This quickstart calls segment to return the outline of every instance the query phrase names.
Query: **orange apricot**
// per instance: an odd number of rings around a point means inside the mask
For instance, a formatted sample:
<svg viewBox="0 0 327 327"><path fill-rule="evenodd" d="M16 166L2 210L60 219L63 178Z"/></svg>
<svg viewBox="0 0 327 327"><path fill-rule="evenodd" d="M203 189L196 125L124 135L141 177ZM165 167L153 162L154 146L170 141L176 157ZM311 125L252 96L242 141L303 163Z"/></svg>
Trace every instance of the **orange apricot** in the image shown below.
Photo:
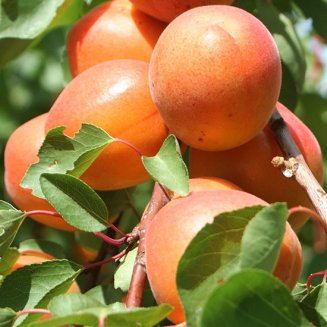
<svg viewBox="0 0 327 327"><path fill-rule="evenodd" d="M98 6L78 21L73 27L68 35L67 44L67 49L70 68L72 75L75 76L90 67L98 63L114 59L136 59L145 61L149 61L154 46L161 33L167 25L153 18L134 8L132 4L127 0L115 0L113 1L108 1Z"/></svg>
<svg viewBox="0 0 327 327"><path fill-rule="evenodd" d="M54 211L54 208L44 199L39 198L33 195L30 189L21 188L20 184L27 170L32 163L38 162L38 152L45 138L44 128L47 114L43 114L27 122L16 129L7 142L4 154L4 158L5 172L4 179L6 191L13 202L19 209L24 211L41 210ZM44 215L32 215L31 218L43 224L59 229L70 231L77 230L65 222L62 218Z"/></svg>
<svg viewBox="0 0 327 327"><path fill-rule="evenodd" d="M149 68L149 78L151 95L168 128L184 143L198 149L212 151L229 149L245 143L257 135L268 122L279 94L281 83L281 64L278 50L272 36L265 26L255 17L242 9L230 6L217 5L194 8L184 13L171 22L161 35L153 51Z"/></svg>
<svg viewBox="0 0 327 327"><path fill-rule="evenodd" d="M232 189L241 190L239 187L232 183L226 180L220 178L214 177L200 177L196 178L193 178L189 179L189 188L190 192L200 191L214 189Z"/></svg>
<svg viewBox="0 0 327 327"><path fill-rule="evenodd" d="M207 223L211 223L216 215L223 212L235 210L246 206L261 205L266 205L267 203L251 194L236 190L212 190L195 192L186 197L173 200L160 210L151 223L147 231L146 238L146 268L151 288L155 298L158 303L170 303L175 309L168 318L175 323L180 323L185 321L185 315L179 297L176 285L176 274L179 261L186 248L193 238ZM288 226L282 243L281 254L275 268L274 275L279 278L291 289L293 288L300 275L302 263L302 255L301 246L293 230Z"/></svg>
<svg viewBox="0 0 327 327"><path fill-rule="evenodd" d="M251 141L239 147L226 151L212 152L208 152L191 149L190 154L190 173L192 177L209 176L214 176L226 179L238 185L245 191L253 194L261 198L270 203L277 202L287 202L289 207L292 207L300 205L311 208L312 205L305 192L294 179L284 177L279 169L274 168L271 163L272 157L283 155L270 129L267 127ZM323 162L320 147L314 135L294 114L281 104L277 103L277 108L288 126L291 134L303 155L309 167L318 181L323 184ZM293 228L297 229L303 225L309 216L300 212L296 214L291 215L289 221Z"/></svg>
<svg viewBox="0 0 327 327"><path fill-rule="evenodd" d="M156 154L168 134L168 131L151 98L148 85L148 64L144 62L135 60L113 60L96 65L79 75L70 82L60 95L50 110L46 123L46 131L60 125L66 126L65 134L72 136L81 128L82 123L89 123L94 124L103 129L112 136L129 142L141 150L144 155L151 156ZM92 187L99 190L119 189L129 187L145 181L150 178L144 168L139 155L129 147L124 144L114 142L108 146L92 164L90 168L83 174L82 179Z"/></svg>
<svg viewBox="0 0 327 327"><path fill-rule="evenodd" d="M214 177L200 177L196 178L190 178L189 181L189 194L193 192L208 190L223 189L232 189L241 190L239 187L232 183L226 180L220 178ZM182 196L175 194L174 193L173 197L174 199Z"/></svg>
<svg viewBox="0 0 327 327"><path fill-rule="evenodd" d="M131 0L132 3L140 10L151 16L156 18L165 22L170 22L178 16L184 12L192 8L208 5L231 5L235 0Z"/></svg>

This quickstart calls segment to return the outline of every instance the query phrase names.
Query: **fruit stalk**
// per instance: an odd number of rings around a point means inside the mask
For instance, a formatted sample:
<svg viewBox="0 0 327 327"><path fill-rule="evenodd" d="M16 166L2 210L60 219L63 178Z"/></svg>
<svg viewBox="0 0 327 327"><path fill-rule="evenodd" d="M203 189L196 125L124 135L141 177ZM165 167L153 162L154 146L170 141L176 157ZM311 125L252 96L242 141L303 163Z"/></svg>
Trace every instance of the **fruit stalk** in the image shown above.
<svg viewBox="0 0 327 327"><path fill-rule="evenodd" d="M327 225L327 195L313 175L297 145L294 141L283 119L276 109L275 109L269 123L272 131L284 155L288 162L293 162L293 167L287 167L288 171L291 172L291 177L294 177L299 184L306 192L316 210L321 217L326 228Z"/></svg>
<svg viewBox="0 0 327 327"><path fill-rule="evenodd" d="M157 182L154 187L151 199L149 203L142 216L140 223L134 230L131 234L137 234L139 238L138 252L135 261L130 285L126 300L126 307L137 307L141 306L143 294L144 287L146 279L145 254L145 238L146 230L149 224L153 219L157 212L169 201L165 195L162 189Z"/></svg>

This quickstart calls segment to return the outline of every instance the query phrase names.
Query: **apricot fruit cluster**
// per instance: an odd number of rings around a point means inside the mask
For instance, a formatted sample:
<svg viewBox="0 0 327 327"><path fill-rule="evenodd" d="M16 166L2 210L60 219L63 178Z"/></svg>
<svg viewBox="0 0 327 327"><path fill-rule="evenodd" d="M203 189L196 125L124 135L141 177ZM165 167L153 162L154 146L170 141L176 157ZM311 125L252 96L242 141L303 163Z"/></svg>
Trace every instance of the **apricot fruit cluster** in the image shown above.
<svg viewBox="0 0 327 327"><path fill-rule="evenodd" d="M146 233L146 266L151 288L158 303L170 303L175 309L168 319L180 324L185 318L176 287L176 272L178 263L187 246L200 229L220 213L254 205L265 205L278 201L286 201L290 206L299 205L310 206L307 197L295 181L286 179L278 170L272 167L270 161L281 152L267 124L276 105L283 117L317 180L322 184L323 176L321 151L315 138L308 128L281 104L277 103L281 85L281 63L277 47L267 28L256 18L244 10L231 6L233 0L113 0L100 5L79 20L70 31L67 42L68 58L73 79L61 93L47 114L37 117L18 128L9 139L5 152L5 181L7 191L12 200L20 209L28 211L35 209L53 210L47 201L34 197L30 190L21 188L20 183L28 167L37 160L37 153L48 131L56 126L65 126L64 134L74 136L83 123L95 124L113 137L124 140L136 147L146 156L154 156L171 131L190 149L190 174L201 179L190 179L190 193L186 198L174 194L172 201L159 211ZM130 187L146 181L150 178L143 166L139 155L125 144L113 142L99 156L81 178L96 190L112 190ZM292 290L301 273L302 259L301 246L292 228L287 224L282 246L274 274ZM36 216L32 218L53 227L66 230L75 230L59 218ZM299 228L307 217L295 216L289 221L293 228Z"/></svg>

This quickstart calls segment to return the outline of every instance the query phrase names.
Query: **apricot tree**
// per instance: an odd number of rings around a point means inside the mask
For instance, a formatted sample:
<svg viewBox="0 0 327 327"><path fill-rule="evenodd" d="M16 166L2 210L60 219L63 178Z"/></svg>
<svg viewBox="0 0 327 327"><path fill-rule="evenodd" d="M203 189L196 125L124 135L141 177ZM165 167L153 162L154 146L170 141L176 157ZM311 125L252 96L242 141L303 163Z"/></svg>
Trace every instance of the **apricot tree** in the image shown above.
<svg viewBox="0 0 327 327"><path fill-rule="evenodd" d="M323 131L325 114L323 50L327 32L323 19L327 14L327 2L322 0L310 3L304 0L271 1L131 0L7 0L0 3L1 87L0 138L3 142L4 190L0 206L0 326L167 326L173 324L181 326L323 326L327 324L326 298L327 198L323 186L323 156L326 150L326 135ZM62 86L57 87L55 72L64 71L66 80L61 76ZM307 38L303 37L308 19L312 22Z"/></svg>

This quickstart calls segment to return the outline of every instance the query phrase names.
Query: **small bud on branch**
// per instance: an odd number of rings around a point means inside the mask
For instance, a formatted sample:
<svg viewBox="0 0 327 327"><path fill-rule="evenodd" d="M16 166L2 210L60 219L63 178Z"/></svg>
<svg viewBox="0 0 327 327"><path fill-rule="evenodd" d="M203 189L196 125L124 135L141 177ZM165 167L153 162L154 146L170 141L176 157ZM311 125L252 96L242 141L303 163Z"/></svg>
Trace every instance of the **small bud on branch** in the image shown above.
<svg viewBox="0 0 327 327"><path fill-rule="evenodd" d="M326 231L327 221L327 195L312 173L298 147L294 141L290 133L286 124L281 116L276 109L275 109L269 123L272 131L287 161L291 159L292 163L296 162L297 166L293 173L294 177L299 184L306 192L312 203L322 220Z"/></svg>

